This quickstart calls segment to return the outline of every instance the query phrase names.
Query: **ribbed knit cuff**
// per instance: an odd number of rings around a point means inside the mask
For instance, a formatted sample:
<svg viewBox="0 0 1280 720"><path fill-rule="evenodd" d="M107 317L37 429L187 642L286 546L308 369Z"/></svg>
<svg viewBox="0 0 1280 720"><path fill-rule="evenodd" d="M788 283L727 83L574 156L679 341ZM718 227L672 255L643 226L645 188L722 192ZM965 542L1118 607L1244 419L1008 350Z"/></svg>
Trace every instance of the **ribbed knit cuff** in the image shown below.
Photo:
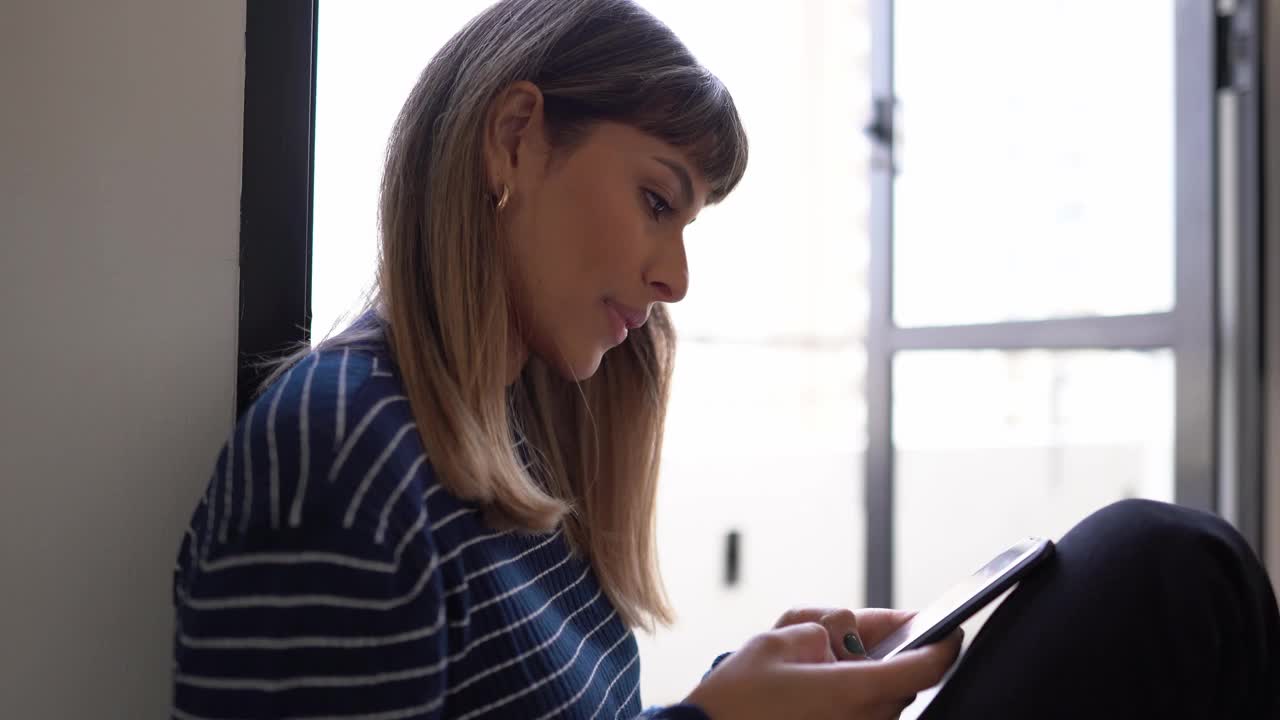
<svg viewBox="0 0 1280 720"><path fill-rule="evenodd" d="M704 674L702 679L704 680L726 659L733 653L731 652L726 652L716 657L712 664L710 669Z"/></svg>
<svg viewBox="0 0 1280 720"><path fill-rule="evenodd" d="M700 708L691 704L682 703L675 705L651 708L642 713L638 720L710 720L709 716Z"/></svg>

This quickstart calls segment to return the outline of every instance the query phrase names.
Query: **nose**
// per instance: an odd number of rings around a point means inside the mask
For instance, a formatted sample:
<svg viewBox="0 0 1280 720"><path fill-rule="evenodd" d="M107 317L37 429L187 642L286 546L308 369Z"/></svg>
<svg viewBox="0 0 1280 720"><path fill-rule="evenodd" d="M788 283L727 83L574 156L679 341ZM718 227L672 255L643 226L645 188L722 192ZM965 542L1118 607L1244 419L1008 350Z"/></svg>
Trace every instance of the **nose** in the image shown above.
<svg viewBox="0 0 1280 720"><path fill-rule="evenodd" d="M668 243L662 254L651 267L646 277L646 281L658 302L675 303L683 299L687 293L689 277L686 252L682 236L678 236L674 242Z"/></svg>

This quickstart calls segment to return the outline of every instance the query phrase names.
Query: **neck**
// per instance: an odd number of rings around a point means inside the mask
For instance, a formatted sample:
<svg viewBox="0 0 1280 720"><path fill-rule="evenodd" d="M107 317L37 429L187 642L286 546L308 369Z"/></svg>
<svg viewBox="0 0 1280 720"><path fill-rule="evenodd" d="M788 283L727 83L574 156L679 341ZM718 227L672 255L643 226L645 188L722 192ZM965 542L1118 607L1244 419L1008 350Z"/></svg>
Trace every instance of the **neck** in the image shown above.
<svg viewBox="0 0 1280 720"><path fill-rule="evenodd" d="M524 368L528 361L528 350L524 343L518 340L514 340L510 345L511 349L508 361L506 376L506 383L509 388L517 382Z"/></svg>

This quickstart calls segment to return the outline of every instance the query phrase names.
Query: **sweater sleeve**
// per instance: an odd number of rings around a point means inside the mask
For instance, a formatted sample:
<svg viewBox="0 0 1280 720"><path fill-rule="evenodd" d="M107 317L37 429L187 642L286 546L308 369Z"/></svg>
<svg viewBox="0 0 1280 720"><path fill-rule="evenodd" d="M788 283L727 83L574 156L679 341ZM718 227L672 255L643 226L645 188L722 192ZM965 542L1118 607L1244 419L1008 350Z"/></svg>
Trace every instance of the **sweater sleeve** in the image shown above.
<svg viewBox="0 0 1280 720"><path fill-rule="evenodd" d="M636 720L712 720L700 707L690 704L678 704L670 706L655 706L644 711ZM727 652L721 654L715 658L710 668L703 676L704 680L726 659L733 653Z"/></svg>
<svg viewBox="0 0 1280 720"><path fill-rule="evenodd" d="M430 535L409 520L384 528L372 527L366 513L353 513L349 488L359 488L370 459L352 455L337 473L332 439L312 437L314 452L283 444L282 438L299 437L297 400L287 391L271 405L248 417L222 451L207 493L182 544L174 585L176 610L172 716L180 719L342 717L431 719L440 717L445 696L448 635L439 560ZM285 461L290 454L307 459Z"/></svg>
<svg viewBox="0 0 1280 720"><path fill-rule="evenodd" d="M650 708L642 713L636 720L711 720L707 714L700 708L691 704L680 704L670 706Z"/></svg>

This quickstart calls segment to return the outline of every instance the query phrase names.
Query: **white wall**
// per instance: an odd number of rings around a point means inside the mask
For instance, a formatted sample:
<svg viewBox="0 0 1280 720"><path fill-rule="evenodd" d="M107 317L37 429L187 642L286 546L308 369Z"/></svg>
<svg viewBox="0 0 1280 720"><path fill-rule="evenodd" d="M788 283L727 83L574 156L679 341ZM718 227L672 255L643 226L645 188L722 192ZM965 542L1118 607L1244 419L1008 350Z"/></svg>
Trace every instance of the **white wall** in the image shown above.
<svg viewBox="0 0 1280 720"><path fill-rule="evenodd" d="M181 534L233 417L245 15L245 2L5 0L0 15L0 477L0 718L136 718L164 716L168 704L171 631L170 576Z"/></svg>

